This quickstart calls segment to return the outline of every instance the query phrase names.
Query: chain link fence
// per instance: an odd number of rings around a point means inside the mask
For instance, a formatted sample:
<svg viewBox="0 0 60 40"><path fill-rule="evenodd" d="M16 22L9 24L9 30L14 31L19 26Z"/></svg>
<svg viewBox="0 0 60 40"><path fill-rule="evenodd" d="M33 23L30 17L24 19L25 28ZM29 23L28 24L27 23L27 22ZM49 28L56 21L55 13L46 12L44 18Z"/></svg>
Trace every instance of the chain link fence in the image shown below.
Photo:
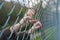
<svg viewBox="0 0 60 40"><path fill-rule="evenodd" d="M57 0L45 0L41 0L40 4L39 4L37 9L36 7L36 11L35 14L33 18L37 20L41 21L42 25L42 27L43 28L39 29L30 35L30 40L56 40L56 32L57 28L56 30L57 26L57 15L56 8L57 4L56 6L57 2ZM11 1L12 2L7 2L3 0L1 1L0 2L0 28L1 32L0 33L0 37L1 37L4 31L4 29L12 25L14 27L15 24L18 23L18 22L23 16L27 11L28 8L24 7L20 7L22 6L18 3L13 2ZM46 7L45 8L41 6L44 6L42 5L43 1L46 1L47 3ZM9 40L11 37L14 31L15 30L13 30L7 40ZM25 31L27 31L28 27L27 29L27 24L26 27L24 30ZM16 40L18 40L19 36L18 34ZM19 31L20 33L21 31L21 27ZM25 33L24 35L22 40L24 39ZM29 26L31 26L30 24ZM44 3L44 5L45 5L45 4Z"/></svg>

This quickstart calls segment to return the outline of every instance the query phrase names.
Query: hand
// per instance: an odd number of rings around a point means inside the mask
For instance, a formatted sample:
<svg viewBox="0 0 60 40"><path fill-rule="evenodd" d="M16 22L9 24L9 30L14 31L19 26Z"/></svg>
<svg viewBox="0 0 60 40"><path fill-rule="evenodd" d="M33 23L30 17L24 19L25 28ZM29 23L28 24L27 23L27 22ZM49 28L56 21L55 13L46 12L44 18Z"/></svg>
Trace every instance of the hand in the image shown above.
<svg viewBox="0 0 60 40"><path fill-rule="evenodd" d="M28 11L24 16L19 22L20 23L18 23L15 25L14 25L13 29L16 31L19 29L21 24L23 25L21 26L25 26L26 25L25 21L33 20L32 19L32 18L34 14L34 10L33 9L29 9ZM12 30L12 25L10 28L11 32ZM29 24L28 22L27 26Z"/></svg>
<svg viewBox="0 0 60 40"><path fill-rule="evenodd" d="M28 9L28 11L24 16L24 17L27 16L33 17L35 13L36 12L32 9Z"/></svg>
<svg viewBox="0 0 60 40"><path fill-rule="evenodd" d="M20 21L21 24L25 23L23 22L26 21L32 20L32 18L35 13L33 9L29 9L28 11Z"/></svg>
<svg viewBox="0 0 60 40"><path fill-rule="evenodd" d="M42 25L40 21L38 21L35 23L34 24L32 27L33 30L36 30L40 28L41 26L42 28Z"/></svg>
<svg viewBox="0 0 60 40"><path fill-rule="evenodd" d="M32 27L32 28L28 30L29 35L30 34L33 33L33 32L41 27L42 27L42 25L40 21L36 21Z"/></svg>

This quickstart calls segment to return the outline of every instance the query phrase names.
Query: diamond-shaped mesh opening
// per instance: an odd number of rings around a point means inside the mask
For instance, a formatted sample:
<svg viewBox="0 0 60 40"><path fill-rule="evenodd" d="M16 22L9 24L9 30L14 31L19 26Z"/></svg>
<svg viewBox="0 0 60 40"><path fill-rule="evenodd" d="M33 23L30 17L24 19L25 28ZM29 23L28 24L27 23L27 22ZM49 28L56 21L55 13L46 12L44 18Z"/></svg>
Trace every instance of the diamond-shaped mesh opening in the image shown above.
<svg viewBox="0 0 60 40"><path fill-rule="evenodd" d="M41 21L42 25L43 26L39 29L35 31L31 34L30 35L30 40L56 40L56 31L57 21L56 17L57 19L56 10L56 0L40 0L40 4L38 4L36 8L36 6L32 9L35 9L35 16L34 14L33 19ZM4 1L0 1L0 27L1 33L0 31L0 36L1 38L4 32L4 29L11 26L11 24L13 28L15 24L16 25L21 19L21 17L22 19L25 13L26 13L29 8L26 8L24 5L24 7L20 5L19 1L17 2L16 3L17 0L13 2L14 1L10 0L9 2ZM30 29L32 25L33 24L29 24L29 26L26 25L25 28L20 28L20 30L16 33L18 34L20 32L25 31L25 32ZM9 37L7 37L7 40L11 40L9 39L11 38L14 31L13 29ZM24 32L23 36L22 40L24 40L24 38L27 39L24 37L25 35L25 34ZM19 36L20 35L17 35L16 40L18 40ZM25 1L26 0L24 0L24 1ZM10 3L10 1L11 1L11 2ZM46 2L46 3L45 4L45 2Z"/></svg>

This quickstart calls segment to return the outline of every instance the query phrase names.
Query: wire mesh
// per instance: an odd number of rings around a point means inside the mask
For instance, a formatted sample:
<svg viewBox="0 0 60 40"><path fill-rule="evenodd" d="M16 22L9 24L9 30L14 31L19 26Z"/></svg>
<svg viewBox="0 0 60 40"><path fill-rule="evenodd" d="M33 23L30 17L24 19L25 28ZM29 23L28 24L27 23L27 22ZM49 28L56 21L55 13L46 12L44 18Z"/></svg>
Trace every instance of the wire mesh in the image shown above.
<svg viewBox="0 0 60 40"><path fill-rule="evenodd" d="M41 21L42 25L42 28L38 29L40 30L34 31L34 33L30 34L30 40L56 40L56 33L57 21L56 16L57 18L56 11L56 1L54 0L48 0L50 1L45 0L41 0L41 3L36 7L36 11L34 17L32 17L36 20L37 20ZM10 0L12 4L12 7L10 12L8 13L6 22L5 23L1 28L2 29L0 35L0 39L4 32L4 30L9 23L10 19L11 19L11 15L14 14L14 9L16 8L17 10L16 6L17 8L17 6L16 2L14 2L11 0ZM17 14L16 17L15 21L13 20L11 21L14 21L12 25L12 30L15 24L16 26L16 22L17 24L20 18L18 17L22 16L20 15L24 13L22 13L23 9L25 9L26 8L25 13L26 13L28 8L25 7L21 7L21 5L19 5L21 9L20 8L18 13L15 14ZM17 35L16 40L20 39L19 38L19 33L21 32L22 28L22 25L20 25L21 27L19 30L19 32L17 32ZM11 40L9 39L11 38L13 33L14 33L14 30L13 29L9 37L7 37L7 40ZM44 9L43 5L42 7L43 3L42 5L43 1L47 1L47 5ZM5 2L6 1L1 2L0 7L0 11L3 7ZM26 23L25 31L24 29L25 32L27 31L28 24L27 26L28 21L24 23ZM24 40L25 34L24 32L23 38L22 36L22 40ZM19 0L18 0L18 4L19 4ZM27 36L26 40L27 40L28 36ZM30 24L29 26L31 26ZM24 1L25 1L26 0L24 0ZM7 5L7 4L6 3L6 5ZM14 16L15 16L16 15L14 15ZM1 20L0 19L0 21L1 21ZM3 21L4 21L4 20L3 19Z"/></svg>

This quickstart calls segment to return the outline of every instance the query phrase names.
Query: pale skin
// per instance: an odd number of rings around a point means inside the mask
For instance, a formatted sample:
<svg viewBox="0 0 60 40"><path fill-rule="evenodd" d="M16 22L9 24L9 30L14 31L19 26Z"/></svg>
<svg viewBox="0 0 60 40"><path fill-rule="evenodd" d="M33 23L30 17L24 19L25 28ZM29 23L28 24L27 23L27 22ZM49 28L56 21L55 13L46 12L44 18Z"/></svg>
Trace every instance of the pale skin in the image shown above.
<svg viewBox="0 0 60 40"><path fill-rule="evenodd" d="M34 31L38 29L42 26L41 22L33 19L32 17L34 16L35 12L33 9L28 9L27 13L25 14L23 18L18 22L20 23L15 24L13 28L15 31L19 31L17 30L19 29L21 24L25 24L21 26L25 26L26 23L23 21L30 21L28 22L33 24L33 26L31 27L32 28L28 30L28 32L29 34L34 32ZM10 31L12 31L12 25L10 28ZM27 25L29 25L28 23Z"/></svg>

